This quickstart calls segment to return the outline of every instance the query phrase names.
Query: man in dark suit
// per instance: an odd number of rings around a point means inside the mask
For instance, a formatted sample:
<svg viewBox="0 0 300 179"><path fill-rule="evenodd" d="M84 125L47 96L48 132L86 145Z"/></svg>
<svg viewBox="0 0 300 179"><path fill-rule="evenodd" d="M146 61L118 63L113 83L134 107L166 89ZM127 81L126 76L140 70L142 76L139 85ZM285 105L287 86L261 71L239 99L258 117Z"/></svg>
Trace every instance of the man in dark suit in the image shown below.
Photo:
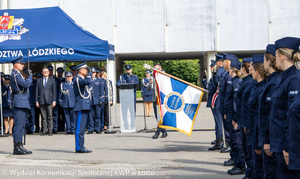
<svg viewBox="0 0 300 179"><path fill-rule="evenodd" d="M57 92L55 79L49 77L49 70L48 68L44 68L42 72L43 74L43 78L37 80L36 89L36 100L35 98L36 103L36 107L40 109L42 117L42 135L47 135L45 134L53 135L53 109L56 105L56 94Z"/></svg>

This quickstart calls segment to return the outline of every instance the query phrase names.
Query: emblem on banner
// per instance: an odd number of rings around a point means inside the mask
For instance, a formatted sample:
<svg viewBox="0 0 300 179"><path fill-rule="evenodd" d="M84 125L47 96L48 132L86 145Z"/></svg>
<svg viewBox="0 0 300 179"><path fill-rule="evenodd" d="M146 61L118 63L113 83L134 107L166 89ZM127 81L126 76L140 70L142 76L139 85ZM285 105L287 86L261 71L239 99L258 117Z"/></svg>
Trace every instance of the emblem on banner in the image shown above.
<svg viewBox="0 0 300 179"><path fill-rule="evenodd" d="M24 19L22 18L14 18L14 16L9 16L9 14L7 12L2 15L4 16L0 16L0 42L2 42L8 40L20 40L22 34L28 31L28 29L24 28L22 25L24 21Z"/></svg>
<svg viewBox="0 0 300 179"><path fill-rule="evenodd" d="M183 110L185 106L185 102L183 97L180 93L176 92L172 92L170 93L165 97L164 101L164 105L167 111L171 112L172 113L177 113Z"/></svg>

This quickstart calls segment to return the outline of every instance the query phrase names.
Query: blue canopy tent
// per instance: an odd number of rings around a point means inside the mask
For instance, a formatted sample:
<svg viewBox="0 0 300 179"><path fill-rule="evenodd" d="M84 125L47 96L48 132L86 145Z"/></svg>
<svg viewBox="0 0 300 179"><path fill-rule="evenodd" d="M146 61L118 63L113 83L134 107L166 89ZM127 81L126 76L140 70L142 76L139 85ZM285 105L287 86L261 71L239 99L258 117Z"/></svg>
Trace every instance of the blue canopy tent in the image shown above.
<svg viewBox="0 0 300 179"><path fill-rule="evenodd" d="M95 61L114 60L114 46L109 44L107 41L100 39L91 33L85 30L81 27L62 10L58 7L47 7L49 8L26 9L14 9L0 10L0 63L8 63L20 56L24 56L24 61L37 62L54 62ZM0 94L0 103L2 103L1 96ZM3 136L3 125L1 132ZM2 111L1 114L1 121L2 117Z"/></svg>
<svg viewBox="0 0 300 179"><path fill-rule="evenodd" d="M67 14L58 7L47 7L49 8L25 9L14 9L0 10L0 15L4 15L5 12L9 16L14 16L15 21L22 18L24 20L22 24L18 26L13 26L16 33L20 33L24 27L29 30L28 35L28 39L26 32L19 36L22 38L18 40L7 40L0 43L0 63L7 63L21 55L24 55L24 60L28 60L28 42L29 40L30 62L79 61L94 61L105 60L110 57L109 53L113 46L106 41L100 39L76 24L74 20L70 18ZM12 34L13 32L6 32L10 30L0 30L0 34Z"/></svg>

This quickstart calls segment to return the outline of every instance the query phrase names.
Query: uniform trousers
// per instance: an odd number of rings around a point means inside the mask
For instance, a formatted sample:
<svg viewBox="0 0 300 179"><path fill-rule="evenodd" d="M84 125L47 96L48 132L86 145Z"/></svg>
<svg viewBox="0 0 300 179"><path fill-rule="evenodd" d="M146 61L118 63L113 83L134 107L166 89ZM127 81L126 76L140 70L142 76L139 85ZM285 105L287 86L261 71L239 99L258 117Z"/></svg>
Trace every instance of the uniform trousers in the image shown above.
<svg viewBox="0 0 300 179"><path fill-rule="evenodd" d="M75 113L76 119L76 123L75 140L75 150L77 151L81 150L82 151L85 149L84 144L84 136L87 123L87 120L89 115L89 111L87 110L84 110L80 111L76 111Z"/></svg>
<svg viewBox="0 0 300 179"><path fill-rule="evenodd" d="M26 121L28 117L28 109L24 108L15 108L14 106L13 111L14 122L13 133L13 139L14 143L22 142L23 140L23 136L25 131L25 127Z"/></svg>

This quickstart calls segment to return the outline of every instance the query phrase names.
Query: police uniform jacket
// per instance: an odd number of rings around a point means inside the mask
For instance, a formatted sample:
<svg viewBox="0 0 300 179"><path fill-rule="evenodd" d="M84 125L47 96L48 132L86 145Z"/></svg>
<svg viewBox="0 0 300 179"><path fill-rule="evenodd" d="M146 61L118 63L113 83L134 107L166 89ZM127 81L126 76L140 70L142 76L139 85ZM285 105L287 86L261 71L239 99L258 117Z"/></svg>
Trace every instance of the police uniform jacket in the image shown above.
<svg viewBox="0 0 300 179"><path fill-rule="evenodd" d="M104 96L104 86L102 81L98 78L94 78L93 80L92 78L92 81L90 85L91 93L91 105L99 105L100 101L103 103L104 103L104 99L100 97Z"/></svg>
<svg viewBox="0 0 300 179"><path fill-rule="evenodd" d="M28 79L24 79L20 72L14 69L13 68L10 79L10 84L12 91L13 100L12 102L14 107L19 108L25 108L30 109L28 89L30 87L33 80L31 74Z"/></svg>
<svg viewBox="0 0 300 179"><path fill-rule="evenodd" d="M252 80L248 87L246 88L245 89L243 94L242 101L243 105L242 103L241 117L239 125L241 127L245 127L247 126L248 110L249 112L248 105L248 101L252 91L255 86L257 82L256 80ZM252 79L252 77L250 74L249 77L250 75Z"/></svg>
<svg viewBox="0 0 300 179"><path fill-rule="evenodd" d="M288 138L289 144L288 143L289 158L289 163L288 168L291 170L300 170L300 152L299 147L300 149L300 142L299 144L300 138L300 94L298 94L295 98L294 102L291 104L288 117L289 124L288 122L289 132Z"/></svg>
<svg viewBox="0 0 300 179"><path fill-rule="evenodd" d="M263 147L264 144L270 144L269 139L270 111L270 103L271 97L274 91L276 86L279 84L280 80L280 73L278 72L274 72L268 76L265 88L261 95L259 99L258 120L258 146Z"/></svg>
<svg viewBox="0 0 300 179"><path fill-rule="evenodd" d="M224 108L225 103L224 102L226 94L227 82L231 80L231 77L230 77L228 72L226 70L222 75L220 79L219 85L219 89L220 93L218 96L218 97L220 100L220 106L219 108L222 115L226 114L225 113Z"/></svg>
<svg viewBox="0 0 300 179"><path fill-rule="evenodd" d="M74 111L90 110L91 106L91 101L89 93L89 85L90 85L92 81L90 72L89 75L85 78L79 75L76 75L75 78L73 85L74 92L75 96L75 106L73 110Z"/></svg>
<svg viewBox="0 0 300 179"><path fill-rule="evenodd" d="M236 76L227 82L226 93L224 101L225 106L224 107L224 114L226 114L226 120L229 122L231 122L233 119L235 115L236 111L236 103L235 99L236 93L237 92L242 80L237 76Z"/></svg>
<svg viewBox="0 0 300 179"><path fill-rule="evenodd" d="M289 130L287 121L287 114L290 106L293 101L294 97L299 94L300 90L300 80L296 73L298 71L294 65L281 73L281 80L279 84L276 88L271 98L270 129L270 152L281 152L284 150L288 153L288 140L287 142L289 132L287 131Z"/></svg>
<svg viewBox="0 0 300 179"><path fill-rule="evenodd" d="M75 97L73 85L73 81L71 82L62 82L60 86L59 95L59 105L63 108L74 108L75 102Z"/></svg>
<svg viewBox="0 0 300 179"><path fill-rule="evenodd" d="M11 98L10 86L8 85L3 85L2 88L2 107L5 108L10 108L8 107L12 105Z"/></svg>
<svg viewBox="0 0 300 179"><path fill-rule="evenodd" d="M122 74L121 76L120 74L120 77L116 85L119 86L124 83L127 84L125 83L129 84L127 83L132 84L138 84L139 82L138 77L135 75L131 74L130 76L126 74Z"/></svg>
<svg viewBox="0 0 300 179"><path fill-rule="evenodd" d="M262 149L258 146L257 136L258 128L258 107L260 95L261 95L265 87L266 82L263 79L263 81L256 83L254 87L248 100L248 115L246 127L249 129L250 141L255 148L255 149L260 150Z"/></svg>
<svg viewBox="0 0 300 179"><path fill-rule="evenodd" d="M36 100L35 102L35 96L36 90L35 92L36 88L36 82L38 82L34 79L33 78L33 82L32 82L30 87L29 88L29 101L30 105L35 105Z"/></svg>
<svg viewBox="0 0 300 179"><path fill-rule="evenodd" d="M221 82L221 81L223 77L223 76L227 74L228 76L228 71L227 73L224 69L224 67L220 67L217 71L216 79L215 77L214 80L215 80L214 83L216 84L216 88L218 88L219 85L219 92L218 96L216 100L220 100L220 102L216 103L218 102L215 103L215 108L221 109L223 106L222 104L221 106L221 101L223 101L224 103L224 100L221 100L221 90L223 90L223 88L224 84L222 83Z"/></svg>
<svg viewBox="0 0 300 179"><path fill-rule="evenodd" d="M206 107L211 107L212 99L212 98L215 93L217 89L217 83L214 82L218 80L214 79L218 77L215 75L213 75L209 81L208 85L207 86L208 94L207 103Z"/></svg>
<svg viewBox="0 0 300 179"><path fill-rule="evenodd" d="M153 90L152 92L153 88L151 83L150 85L150 81L151 77L149 78L143 78L141 84L141 92L142 96L149 96L153 95Z"/></svg>
<svg viewBox="0 0 300 179"><path fill-rule="evenodd" d="M238 90L236 93L236 107L237 105L236 112L236 117L232 119L239 124L240 127L240 122L242 115L243 99L242 100L243 94L246 88L250 85L253 80L251 75L247 75L247 76L243 78Z"/></svg>

